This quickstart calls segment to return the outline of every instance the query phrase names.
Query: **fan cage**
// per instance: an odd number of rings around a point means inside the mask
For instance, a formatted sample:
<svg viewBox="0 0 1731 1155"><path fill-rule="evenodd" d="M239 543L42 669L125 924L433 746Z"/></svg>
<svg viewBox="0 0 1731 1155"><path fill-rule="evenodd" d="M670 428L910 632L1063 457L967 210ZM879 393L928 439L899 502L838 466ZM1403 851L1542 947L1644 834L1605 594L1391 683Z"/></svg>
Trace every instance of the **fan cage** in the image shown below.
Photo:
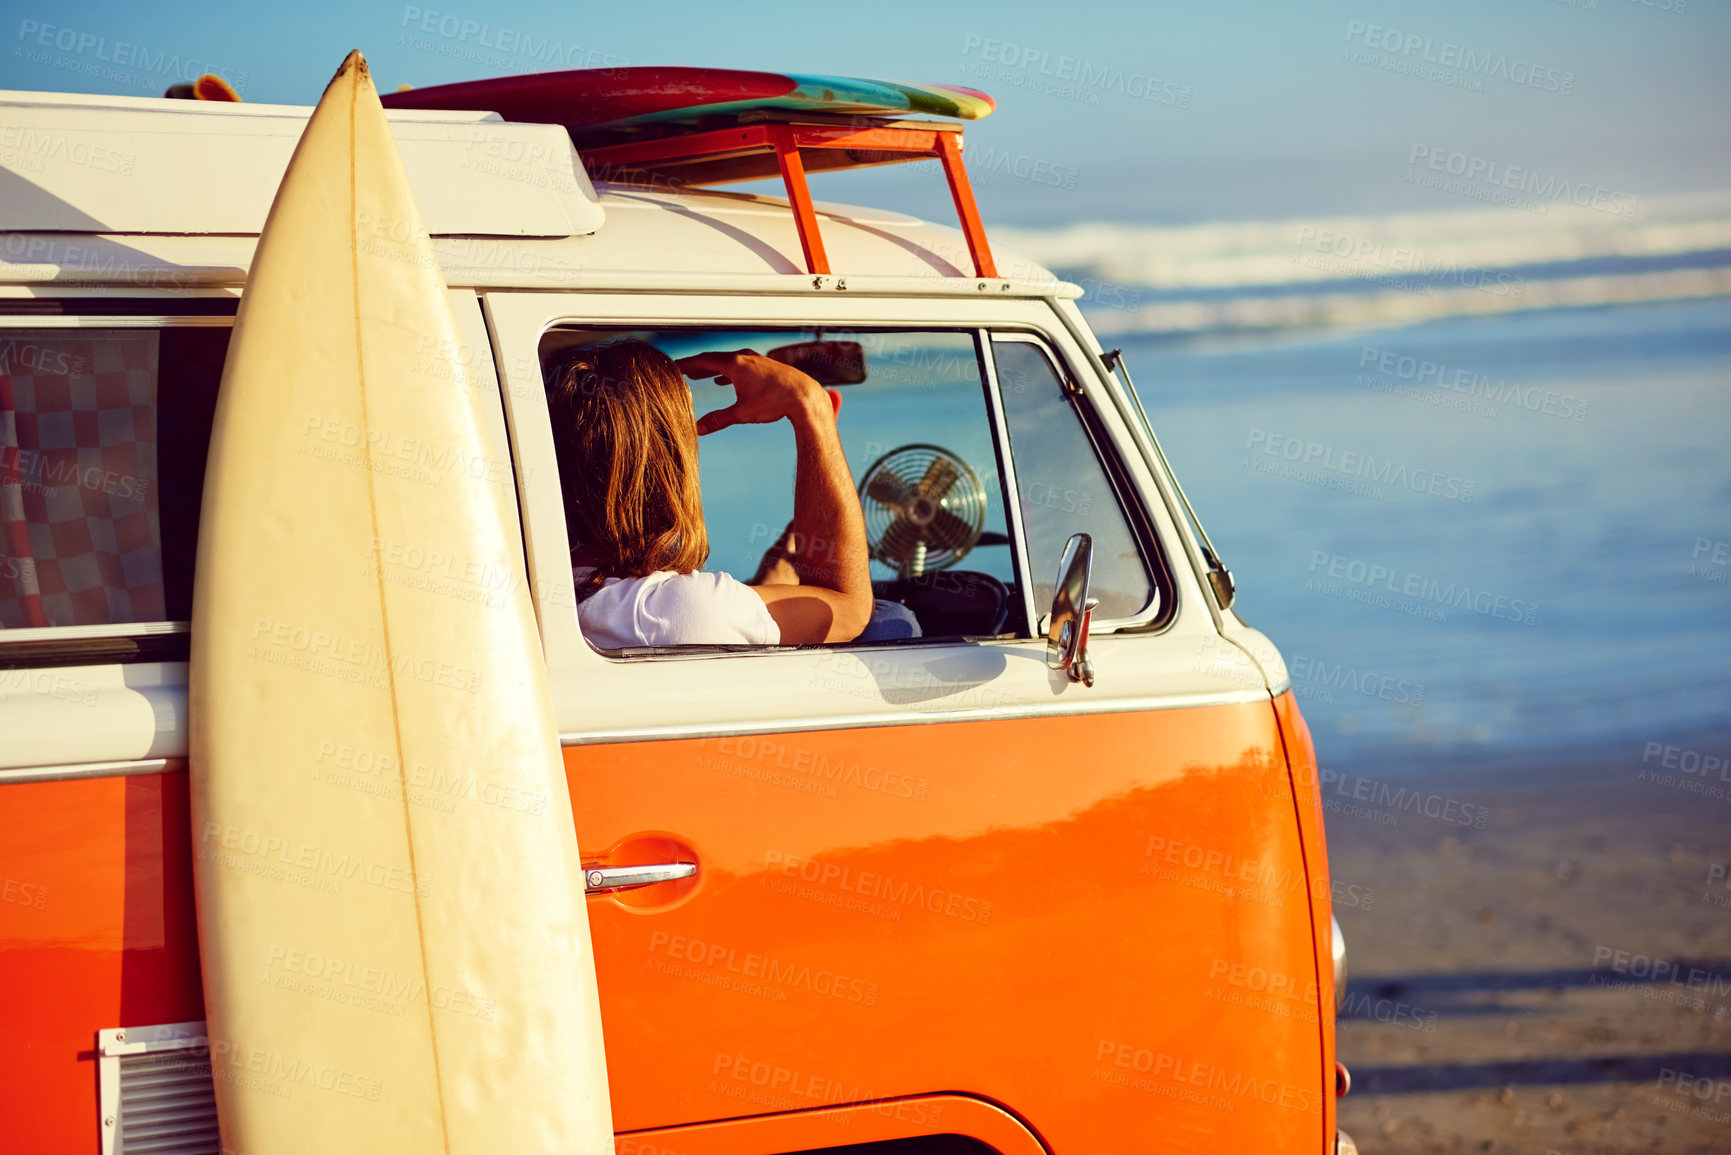
<svg viewBox="0 0 1731 1155"><path fill-rule="evenodd" d="M899 447L881 456L866 471L859 488L871 558L905 578L952 567L970 552L983 531L989 496L975 471L959 456L940 446L917 443Z"/></svg>

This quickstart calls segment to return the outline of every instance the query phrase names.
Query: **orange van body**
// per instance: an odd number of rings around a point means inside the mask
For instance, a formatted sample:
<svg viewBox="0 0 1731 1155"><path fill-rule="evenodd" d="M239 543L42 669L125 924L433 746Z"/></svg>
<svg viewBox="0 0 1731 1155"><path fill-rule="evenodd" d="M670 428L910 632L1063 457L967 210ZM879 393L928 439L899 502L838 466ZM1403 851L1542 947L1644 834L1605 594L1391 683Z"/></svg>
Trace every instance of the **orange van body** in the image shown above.
<svg viewBox="0 0 1731 1155"><path fill-rule="evenodd" d="M1005 1151L1328 1150L1334 1133L1332 981L1326 855L1310 739L1289 691L1273 704L566 748L580 843L597 863L627 865L679 844L708 866L685 893L632 892L590 900L619 1151L791 1151L907 1136L962 1132ZM105 1027L202 1019L185 774L172 772L0 786L0 983L8 998L0 1072L8 1150L89 1153L99 1133L94 1033ZM805 751L841 748L855 765L902 775L861 805L764 782L818 764Z"/></svg>

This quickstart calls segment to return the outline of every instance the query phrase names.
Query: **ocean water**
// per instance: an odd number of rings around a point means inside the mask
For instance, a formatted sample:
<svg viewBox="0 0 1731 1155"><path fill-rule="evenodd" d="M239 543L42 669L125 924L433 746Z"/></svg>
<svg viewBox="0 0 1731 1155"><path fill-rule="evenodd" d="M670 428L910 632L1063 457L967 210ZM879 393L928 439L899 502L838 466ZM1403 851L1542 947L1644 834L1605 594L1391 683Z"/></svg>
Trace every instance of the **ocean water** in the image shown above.
<svg viewBox="0 0 1731 1155"><path fill-rule="evenodd" d="M1562 205L1163 226L1085 221L1055 229L994 230L1007 263L1029 270L1019 252L1085 289L1080 306L1107 347L1120 346L1173 466L1238 582L1240 613L1281 646L1325 763L1501 761L1602 747L1633 751L1731 734L1731 189L1644 200L1616 214ZM705 448L704 485L717 561L748 572L778 516L761 484L732 493L751 472L724 461L719 438ZM951 438L943 421L912 436L875 418L864 390L842 418L868 443ZM737 448L758 465L774 460L774 447L739 432ZM990 453L957 443L984 466Z"/></svg>
<svg viewBox="0 0 1731 1155"><path fill-rule="evenodd" d="M1620 746L1638 756L1646 741L1674 743L1731 723L1731 297L1513 312L1379 328L1118 336L1168 458L1238 582L1240 613L1281 647L1326 765L1462 757ZM743 426L703 439L703 482L714 566L746 577L791 511L792 447L783 429ZM981 427L977 378L920 385L921 427L906 429L906 386L854 387L842 421L857 472L891 444L935 439L975 464L993 493L992 453L962 436ZM701 410L732 400L728 390L698 389ZM917 364L973 364L967 355L921 358ZM981 550L968 565L995 570L995 551Z"/></svg>
<svg viewBox="0 0 1731 1155"><path fill-rule="evenodd" d="M1731 724L1731 298L1518 312L1347 332L1120 338L1136 383L1174 468L1238 583L1240 613L1282 648L1324 762L1627 745L1666 740Z"/></svg>

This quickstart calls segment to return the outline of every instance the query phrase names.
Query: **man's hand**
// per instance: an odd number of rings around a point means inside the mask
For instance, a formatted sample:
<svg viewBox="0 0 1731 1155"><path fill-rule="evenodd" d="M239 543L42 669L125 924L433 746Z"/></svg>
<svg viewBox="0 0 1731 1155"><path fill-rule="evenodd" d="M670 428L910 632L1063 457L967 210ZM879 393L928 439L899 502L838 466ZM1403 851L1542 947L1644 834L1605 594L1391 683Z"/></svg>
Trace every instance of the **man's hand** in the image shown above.
<svg viewBox="0 0 1731 1155"><path fill-rule="evenodd" d="M818 399L827 401L832 419L840 407L840 395L819 385L817 381L801 371L750 350L731 352L705 352L675 362L684 375L695 380L714 378L718 385L732 385L736 393L735 404L704 415L697 423L698 434L703 435L734 425L772 423L785 418L796 421L817 411Z"/></svg>
<svg viewBox="0 0 1731 1155"><path fill-rule="evenodd" d="M778 625L783 644L836 643L853 641L869 622L873 605L864 521L836 424L841 396L797 369L746 349L734 353L706 352L676 362L685 376L735 387L735 404L705 415L696 426L702 435L737 424L773 423L786 417L792 425L797 455L793 519L751 584Z"/></svg>

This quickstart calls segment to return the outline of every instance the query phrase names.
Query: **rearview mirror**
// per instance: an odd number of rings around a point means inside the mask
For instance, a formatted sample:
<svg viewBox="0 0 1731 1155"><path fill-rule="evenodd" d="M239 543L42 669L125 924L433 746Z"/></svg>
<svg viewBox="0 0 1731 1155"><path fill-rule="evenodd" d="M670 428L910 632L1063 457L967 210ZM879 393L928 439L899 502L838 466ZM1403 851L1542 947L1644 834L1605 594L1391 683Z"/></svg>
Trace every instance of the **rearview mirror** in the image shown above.
<svg viewBox="0 0 1731 1155"><path fill-rule="evenodd" d="M1095 675L1087 651L1087 634L1092 610L1099 603L1089 595L1092 552L1091 536L1085 533L1071 535L1066 545L1060 565L1047 627L1047 664L1051 670L1068 672L1070 680L1092 687Z"/></svg>
<svg viewBox="0 0 1731 1155"><path fill-rule="evenodd" d="M867 378L863 348L858 342L846 341L814 340L772 348L765 355L806 373L823 386L860 384Z"/></svg>

